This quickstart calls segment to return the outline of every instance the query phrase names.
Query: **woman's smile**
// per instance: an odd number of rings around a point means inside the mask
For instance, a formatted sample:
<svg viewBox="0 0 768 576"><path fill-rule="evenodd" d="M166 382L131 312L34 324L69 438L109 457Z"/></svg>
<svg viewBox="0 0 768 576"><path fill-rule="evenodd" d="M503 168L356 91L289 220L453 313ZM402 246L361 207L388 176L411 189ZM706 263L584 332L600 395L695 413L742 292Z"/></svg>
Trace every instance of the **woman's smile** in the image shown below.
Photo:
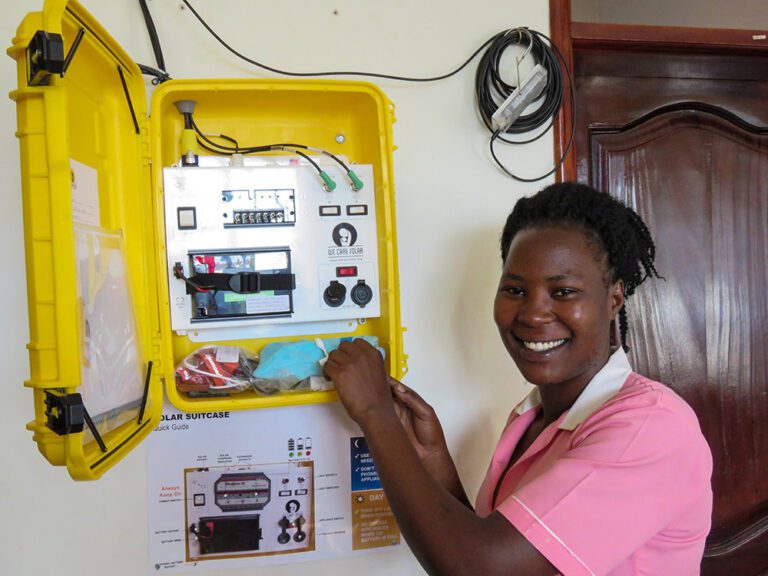
<svg viewBox="0 0 768 576"><path fill-rule="evenodd" d="M569 342L568 338L555 339L551 340L546 340L524 339L515 337L522 349L520 353L525 355L526 360L531 361L547 361L551 358Z"/></svg>

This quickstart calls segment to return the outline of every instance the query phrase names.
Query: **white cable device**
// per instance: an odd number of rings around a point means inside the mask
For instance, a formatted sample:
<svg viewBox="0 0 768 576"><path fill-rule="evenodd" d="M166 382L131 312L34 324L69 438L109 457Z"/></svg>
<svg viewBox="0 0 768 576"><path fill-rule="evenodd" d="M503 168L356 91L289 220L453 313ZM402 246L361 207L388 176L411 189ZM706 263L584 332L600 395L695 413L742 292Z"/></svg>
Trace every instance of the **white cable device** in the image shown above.
<svg viewBox="0 0 768 576"><path fill-rule="evenodd" d="M492 116L491 121L493 130L499 132L505 131L510 125L516 121L526 108L530 104L540 96L546 86L548 75L546 70L541 64L537 64L527 76L523 80L520 84L498 108Z"/></svg>

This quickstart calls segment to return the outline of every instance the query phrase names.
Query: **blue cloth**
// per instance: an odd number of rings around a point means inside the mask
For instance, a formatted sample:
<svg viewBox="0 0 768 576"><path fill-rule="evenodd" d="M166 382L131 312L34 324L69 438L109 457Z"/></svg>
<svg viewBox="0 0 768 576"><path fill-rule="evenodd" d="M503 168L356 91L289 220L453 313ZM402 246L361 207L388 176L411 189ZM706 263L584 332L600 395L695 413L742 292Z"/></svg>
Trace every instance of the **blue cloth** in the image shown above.
<svg viewBox="0 0 768 576"><path fill-rule="evenodd" d="M263 348L260 354L259 364L253 374L255 378L267 380L278 380L285 384L290 385L303 380L311 376L320 376L322 372L321 360L325 358L325 354L313 340L302 340L293 342L276 342L269 344ZM354 339L353 338L328 338L322 340L328 353L338 348L342 341ZM362 338L374 346L379 346L377 337L363 336ZM383 350L379 349L383 355Z"/></svg>

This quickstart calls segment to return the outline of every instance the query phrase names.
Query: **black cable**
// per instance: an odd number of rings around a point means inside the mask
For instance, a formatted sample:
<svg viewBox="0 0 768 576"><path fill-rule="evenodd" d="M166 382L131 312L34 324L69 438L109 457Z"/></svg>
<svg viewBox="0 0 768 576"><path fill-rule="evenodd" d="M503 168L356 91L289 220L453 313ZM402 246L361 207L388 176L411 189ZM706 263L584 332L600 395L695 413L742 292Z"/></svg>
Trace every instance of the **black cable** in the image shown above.
<svg viewBox="0 0 768 576"><path fill-rule="evenodd" d="M304 72L294 72L286 71L263 64L244 55L233 48L222 39L198 13L187 0L181 0L207 31L227 50L242 60L265 70L282 75L297 77L332 76L338 75L371 77L412 82L429 82L441 80L451 77L465 68L493 39L488 40L479 47L466 61L453 71L438 76L422 78L406 77L394 75L370 72L346 71Z"/></svg>
<svg viewBox="0 0 768 576"><path fill-rule="evenodd" d="M339 158L330 152L326 150L310 146L292 143L280 143L271 145L275 148L296 148L303 149L319 153L329 157L341 166L345 172L349 172L350 168Z"/></svg>
<svg viewBox="0 0 768 576"><path fill-rule="evenodd" d="M197 137L197 142L200 147L214 154L220 155L231 156L233 152L229 152L215 149L206 145L204 141L199 137Z"/></svg>
<svg viewBox="0 0 768 576"><path fill-rule="evenodd" d="M213 134L205 135L200 132L195 131L198 136L198 142L200 142L200 136L203 136L207 142L216 147L223 150L226 149L229 154L236 153L242 153L242 150L238 143L238 141L232 137L222 134ZM235 145L233 148L227 147L213 142L208 138L219 138L230 142Z"/></svg>
<svg viewBox="0 0 768 576"><path fill-rule="evenodd" d="M322 149L310 148L311 150L315 150L329 157L339 164L345 172L350 172L350 168L339 158L330 152Z"/></svg>
<svg viewBox="0 0 768 576"><path fill-rule="evenodd" d="M273 149L282 149L293 153L303 158L315 167L315 168L319 173L323 172L322 168L308 155L303 153L298 150L288 148L283 146L277 147L277 146Z"/></svg>
<svg viewBox="0 0 768 576"><path fill-rule="evenodd" d="M235 139L226 135L220 134L214 137L219 137L234 143L235 147L226 146L210 140L209 136L202 132L196 123L191 113L184 114L185 120L185 129L188 121L188 127L193 129L197 136L198 143L201 143L201 139L209 146L202 145L205 149L211 151L208 146L213 147L218 151L217 153L230 155L234 153L249 154L263 152L268 152L274 150L274 145L269 145L254 147L241 148Z"/></svg>
<svg viewBox="0 0 768 576"><path fill-rule="evenodd" d="M207 285L202 285L198 283L190 278L186 277L183 272L183 268L179 265L175 265L173 268L173 273L175 278L182 280L198 292L210 292L211 290L215 290L215 286Z"/></svg>
<svg viewBox="0 0 768 576"><path fill-rule="evenodd" d="M143 75L149 75L154 77L152 83L156 85L171 79L171 76L167 72L142 64L137 64Z"/></svg>
<svg viewBox="0 0 768 576"><path fill-rule="evenodd" d="M145 22L152 46L157 66L164 71L166 68L161 46L155 26L150 12L147 5L146 0L139 0L140 7L144 18Z"/></svg>
<svg viewBox="0 0 768 576"><path fill-rule="evenodd" d="M492 133L490 141L490 152L497 165L509 176L522 182L536 182L552 174L563 164L572 145L575 129L575 100L571 75L565 60L550 38L539 32L523 27L506 30L497 34L485 42L463 63L453 71L438 76L419 78L369 72L347 71L301 72L291 72L272 67L252 59L237 51L216 33L187 0L181 0L184 4L207 31L227 50L242 60L270 72L293 77L335 76L339 75L368 77L413 82L431 82L449 78L464 69L480 52L489 47L479 63L475 80L476 96L481 117L485 125ZM549 131L562 106L563 92L562 74L558 60L558 56L569 78L574 117L570 138L563 154L553 169L543 176L531 179L518 177L505 168L495 154L494 144L497 139L510 144L526 144L536 141ZM506 49L513 46L526 46L526 55L530 54L535 62L542 65L547 70L547 82L542 96L536 100L539 104L533 112L521 116L505 130L504 134L522 134L538 129L548 122L547 127L531 139L519 141L509 140L501 136L501 132L493 130L491 119L492 115L516 87L505 82L499 72L501 59ZM259 147L255 149L242 149L243 154L247 150L262 151ZM326 153L340 163L339 158Z"/></svg>
<svg viewBox="0 0 768 576"><path fill-rule="evenodd" d="M215 137L226 140L234 144L235 148L235 153L239 153L240 147L238 141L232 137L223 134L219 134L214 136Z"/></svg>
<svg viewBox="0 0 768 576"><path fill-rule="evenodd" d="M295 152L296 148L320 153L330 157L342 167L347 173L351 169L339 158L330 152L326 150L306 145L294 143L280 143L258 146L241 148L234 138L223 134L219 134L210 137L218 137L231 142L236 146L232 147L219 144L214 142L198 127L193 118L192 114L184 114L185 118L185 128L190 128L194 129L198 137L198 143L207 150L215 151L202 143L205 142L210 146L216 148L215 152L219 154L231 154L236 153L249 154L279 150L286 150Z"/></svg>
<svg viewBox="0 0 768 576"><path fill-rule="evenodd" d="M233 142L237 145L235 148L222 145L212 141L203 133L195 122L191 114L184 114L189 120L198 137L198 143L205 149L215 153L232 155L233 153L252 154L280 150L289 151L307 160L318 172L322 172L322 168L308 155L294 148L300 148L310 150L316 150L329 155L342 165L347 171L349 170L343 162L331 154L319 149L315 149L305 145L299 144L273 144L260 146L240 148L234 138L221 134L217 136Z"/></svg>

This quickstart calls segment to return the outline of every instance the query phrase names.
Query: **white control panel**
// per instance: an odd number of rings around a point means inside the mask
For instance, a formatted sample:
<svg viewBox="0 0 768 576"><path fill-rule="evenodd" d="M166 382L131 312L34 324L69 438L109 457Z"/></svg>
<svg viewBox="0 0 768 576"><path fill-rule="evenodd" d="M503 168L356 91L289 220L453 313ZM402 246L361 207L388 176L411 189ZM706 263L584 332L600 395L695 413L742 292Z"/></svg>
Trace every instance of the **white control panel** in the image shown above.
<svg viewBox="0 0 768 576"><path fill-rule="evenodd" d="M364 186L355 191L346 175L337 165L326 162L320 165L336 183L336 189L327 191L316 169L307 163L264 164L264 159L261 165L229 166L210 165L164 168L164 187L167 261L172 329L197 341L351 331L359 319L380 316L377 230L372 166L356 164L352 167Z"/></svg>

